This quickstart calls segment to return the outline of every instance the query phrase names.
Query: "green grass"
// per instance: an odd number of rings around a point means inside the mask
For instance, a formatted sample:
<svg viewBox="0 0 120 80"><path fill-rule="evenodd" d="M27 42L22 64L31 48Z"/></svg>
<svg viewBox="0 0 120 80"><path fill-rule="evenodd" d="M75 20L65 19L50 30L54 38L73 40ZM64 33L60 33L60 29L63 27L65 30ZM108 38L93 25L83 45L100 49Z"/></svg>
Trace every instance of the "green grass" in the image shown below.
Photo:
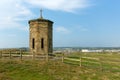
<svg viewBox="0 0 120 80"><path fill-rule="evenodd" d="M89 57L100 58L101 65L95 63L91 63L88 61L95 62L99 62L97 61L88 59L84 59L82 62L82 67L79 66L79 61L73 61L65 60L65 62L63 63L59 60L50 60L49 62L45 62L45 60L22 60L22 61L14 59L6 59L4 58L0 59L0 80L120 80L120 54L111 54L113 55L105 54L98 54L94 53L86 54L82 53L81 56L85 57ZM70 55L65 55L66 57L68 56L70 58L77 59L80 55L79 53L74 53Z"/></svg>

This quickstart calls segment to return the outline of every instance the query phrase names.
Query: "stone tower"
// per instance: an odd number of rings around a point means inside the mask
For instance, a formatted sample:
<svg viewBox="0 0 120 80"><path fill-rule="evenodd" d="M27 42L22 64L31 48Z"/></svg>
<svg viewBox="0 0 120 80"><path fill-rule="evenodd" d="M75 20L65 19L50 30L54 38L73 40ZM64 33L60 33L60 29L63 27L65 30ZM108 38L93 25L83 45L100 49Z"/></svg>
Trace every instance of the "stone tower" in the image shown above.
<svg viewBox="0 0 120 80"><path fill-rule="evenodd" d="M29 20L29 29L30 33L29 36L30 34L29 42L30 52L34 52L36 54L45 54L52 53L53 49L52 36L52 28L53 22L49 20L45 19L43 19L42 15L42 11L41 9L41 14L40 18L31 20Z"/></svg>

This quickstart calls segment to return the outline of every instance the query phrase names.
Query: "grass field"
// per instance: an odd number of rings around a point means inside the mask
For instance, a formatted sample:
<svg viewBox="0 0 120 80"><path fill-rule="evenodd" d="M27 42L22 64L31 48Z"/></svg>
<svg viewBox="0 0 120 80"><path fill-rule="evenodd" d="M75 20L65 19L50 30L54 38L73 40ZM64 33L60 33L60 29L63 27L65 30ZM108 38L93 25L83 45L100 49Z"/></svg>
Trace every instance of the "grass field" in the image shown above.
<svg viewBox="0 0 120 80"><path fill-rule="evenodd" d="M79 59L79 56L86 57L90 57L97 58L101 59L99 61L88 59L82 59L82 67L79 66L79 62L66 60L65 60L63 64L61 60L51 60L47 62L44 60L25 60L19 61L21 60L4 59L6 58L0 59L0 80L120 80L120 54L114 53L115 54L101 53L82 53L83 54L78 53L75 53L71 54L65 55L65 57L69 57L73 59ZM99 64L94 63L95 62L99 62L101 63L101 67ZM94 62L93 63L89 63L92 62Z"/></svg>

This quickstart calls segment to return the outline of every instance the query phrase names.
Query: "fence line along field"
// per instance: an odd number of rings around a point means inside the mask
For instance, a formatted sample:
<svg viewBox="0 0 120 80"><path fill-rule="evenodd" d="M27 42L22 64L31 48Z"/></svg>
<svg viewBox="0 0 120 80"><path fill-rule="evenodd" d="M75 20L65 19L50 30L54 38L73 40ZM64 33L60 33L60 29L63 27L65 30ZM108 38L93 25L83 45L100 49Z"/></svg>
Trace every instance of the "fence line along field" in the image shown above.
<svg viewBox="0 0 120 80"><path fill-rule="evenodd" d="M22 56L30 55L30 54L27 50L23 49L18 49L14 48L16 49L12 48L14 49L6 49L0 50L0 58L7 58L5 59L10 58L11 59L18 58L22 59L24 57Z"/></svg>
<svg viewBox="0 0 120 80"><path fill-rule="evenodd" d="M64 53L65 54L56 54L58 53L53 54L52 59L49 55L48 60L49 61L44 60L42 57L38 57L36 54L34 60L32 59L33 55L25 51L20 50L16 51L11 51L11 50L7 52L0 51L1 52L3 57L0 58L0 80L120 80L120 54L118 53L111 53L113 54L107 53L86 53L76 52L68 54ZM27 55L31 55L29 59L25 59ZM14 55L19 55L17 58L19 59L15 59ZM20 52L22 56L22 61L20 58ZM9 55L7 56L9 57L5 57L5 54ZM11 59L10 57L11 55ZM23 57L24 55L24 59ZM41 59L38 59L39 58Z"/></svg>
<svg viewBox="0 0 120 80"><path fill-rule="evenodd" d="M100 54L96 53L74 53L72 54L66 55L64 58L64 62L67 63L77 65L81 64L81 65L89 67L87 66L89 66L93 67L94 69L96 65L97 68L97 66L104 69L105 68L110 68L111 66L111 70L114 69L116 70L117 68L119 72L120 64L120 54L118 53L111 54L107 53L98 53Z"/></svg>

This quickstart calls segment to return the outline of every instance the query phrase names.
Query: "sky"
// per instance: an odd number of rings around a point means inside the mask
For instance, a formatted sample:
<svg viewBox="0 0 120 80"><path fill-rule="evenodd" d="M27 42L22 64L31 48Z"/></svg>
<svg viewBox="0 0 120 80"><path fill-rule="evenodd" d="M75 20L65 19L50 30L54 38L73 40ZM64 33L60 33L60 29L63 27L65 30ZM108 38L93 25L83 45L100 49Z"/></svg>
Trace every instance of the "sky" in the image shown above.
<svg viewBox="0 0 120 80"><path fill-rule="evenodd" d="M120 0L0 0L0 48L4 48L29 47L29 26L28 21L32 19L35 19L40 17L40 9L43 9L43 17L44 19L48 19L54 22L53 27L53 46L56 47L120 47L120 4Z"/></svg>

